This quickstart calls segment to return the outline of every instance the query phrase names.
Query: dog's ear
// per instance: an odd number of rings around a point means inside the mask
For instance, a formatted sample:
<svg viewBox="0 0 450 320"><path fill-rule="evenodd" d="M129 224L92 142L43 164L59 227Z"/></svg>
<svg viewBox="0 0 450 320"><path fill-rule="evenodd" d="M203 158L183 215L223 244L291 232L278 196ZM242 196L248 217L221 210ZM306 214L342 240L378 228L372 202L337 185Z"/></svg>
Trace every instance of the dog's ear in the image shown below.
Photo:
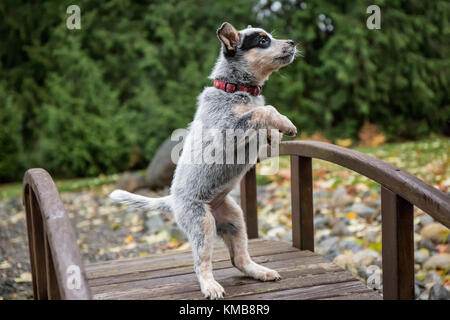
<svg viewBox="0 0 450 320"><path fill-rule="evenodd" d="M232 56L235 54L237 46L239 42L239 34L237 30L229 23L225 21L217 31L217 35L219 39L223 44L224 50L225 55Z"/></svg>

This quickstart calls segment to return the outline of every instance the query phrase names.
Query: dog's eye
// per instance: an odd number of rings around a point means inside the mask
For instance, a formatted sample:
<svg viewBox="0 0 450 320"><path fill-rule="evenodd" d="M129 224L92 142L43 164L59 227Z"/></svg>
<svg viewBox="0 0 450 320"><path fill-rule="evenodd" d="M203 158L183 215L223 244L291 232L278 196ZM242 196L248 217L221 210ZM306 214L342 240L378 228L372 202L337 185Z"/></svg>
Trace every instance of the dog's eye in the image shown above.
<svg viewBox="0 0 450 320"><path fill-rule="evenodd" d="M268 42L269 41L265 38L261 38L259 42L261 45L266 45Z"/></svg>

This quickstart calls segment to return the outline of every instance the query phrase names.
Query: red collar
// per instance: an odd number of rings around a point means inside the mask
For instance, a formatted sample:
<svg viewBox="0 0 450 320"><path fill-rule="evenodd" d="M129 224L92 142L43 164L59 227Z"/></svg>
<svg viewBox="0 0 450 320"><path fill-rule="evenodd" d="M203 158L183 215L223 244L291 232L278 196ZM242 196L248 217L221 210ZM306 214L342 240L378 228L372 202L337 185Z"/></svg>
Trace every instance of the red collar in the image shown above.
<svg viewBox="0 0 450 320"><path fill-rule="evenodd" d="M247 86L238 84L228 83L224 81L218 80L214 80L214 87L225 91L231 93L233 93L237 91L242 91L250 93L252 95L257 96L261 94L262 94L262 86Z"/></svg>

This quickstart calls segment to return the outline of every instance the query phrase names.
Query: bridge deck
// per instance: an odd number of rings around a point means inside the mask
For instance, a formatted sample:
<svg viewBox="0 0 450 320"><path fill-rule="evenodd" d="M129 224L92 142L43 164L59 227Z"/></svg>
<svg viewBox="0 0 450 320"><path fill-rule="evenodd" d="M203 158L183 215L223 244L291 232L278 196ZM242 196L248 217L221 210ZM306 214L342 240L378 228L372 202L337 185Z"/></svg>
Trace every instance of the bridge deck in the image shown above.
<svg viewBox="0 0 450 320"><path fill-rule="evenodd" d="M249 240L249 251L255 262L276 270L281 274L282 280L275 282L263 282L251 279L243 275L231 265L227 249L222 245L215 247L213 261L215 278L226 290L226 299L355 299L381 299L380 295L369 289L361 282L348 272L321 256L310 251L301 251L284 242L259 239ZM179 251L147 256L147 257L120 260L97 263L86 266L88 281L94 299L203 299L192 265L191 251Z"/></svg>

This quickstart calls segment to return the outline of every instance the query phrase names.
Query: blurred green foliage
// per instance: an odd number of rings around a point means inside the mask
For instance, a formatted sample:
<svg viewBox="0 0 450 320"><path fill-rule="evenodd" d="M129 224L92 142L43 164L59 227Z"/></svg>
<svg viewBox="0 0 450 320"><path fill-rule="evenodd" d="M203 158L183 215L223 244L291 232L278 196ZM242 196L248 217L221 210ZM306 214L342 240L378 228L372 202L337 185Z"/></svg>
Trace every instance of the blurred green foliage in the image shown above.
<svg viewBox="0 0 450 320"><path fill-rule="evenodd" d="M309 133L320 130L330 137L354 138L365 120L378 124L389 137L417 138L432 132L441 132L450 116L450 24L450 5L448 1L391 0L387 1L279 1L192 1L159 0L145 1L39 1L5 0L0 3L0 93L0 181L19 180L27 167L44 167L57 177L90 176L145 166L160 144L174 129L187 126L195 111L196 97L210 82L207 78L219 52L219 43L214 32L223 21L229 21L240 29L248 25L261 26L278 37L299 40L304 57L271 78L265 89L266 101L290 117L300 129ZM67 30L66 25L66 7L75 3L81 7L81 30ZM366 25L366 7L377 3L381 8L381 30L367 30Z"/></svg>

